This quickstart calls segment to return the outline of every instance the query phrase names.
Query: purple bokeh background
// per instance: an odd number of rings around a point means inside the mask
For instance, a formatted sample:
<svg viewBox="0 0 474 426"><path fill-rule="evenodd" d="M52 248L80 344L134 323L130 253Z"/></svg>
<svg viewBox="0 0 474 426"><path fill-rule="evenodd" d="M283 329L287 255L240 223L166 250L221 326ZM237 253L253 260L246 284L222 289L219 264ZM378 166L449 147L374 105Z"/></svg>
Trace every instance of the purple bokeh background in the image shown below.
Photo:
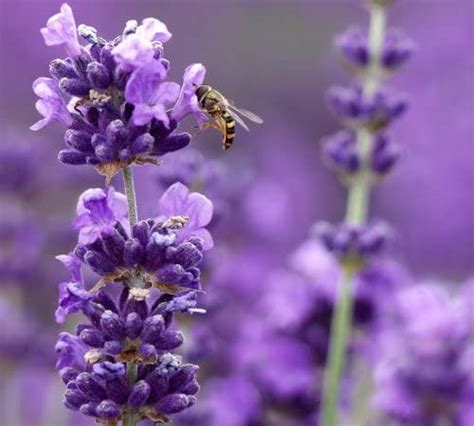
<svg viewBox="0 0 474 426"><path fill-rule="evenodd" d="M366 25L367 17L360 0L196 0L69 0L78 23L95 26L106 39L116 36L128 19L155 16L166 22L173 35L165 50L172 63L171 79L181 81L183 69L192 62L202 62L208 67L207 82L220 89L238 105L256 112L266 120L263 126L252 126L250 134L240 130L233 149L223 154L218 133L205 132L192 143L209 158L219 159L230 171L227 176L235 190L229 206L233 227L222 226L225 238L235 244L236 252L217 252L227 260L214 277L217 297L255 300L266 292L254 286L273 267L284 267L290 254L305 240L312 224L318 220L337 221L343 216L346 193L320 159L320 139L340 127L325 106L324 98L328 85L349 83L333 44L334 36L350 25ZM470 0L399 0L391 11L390 23L405 30L418 44L413 60L395 78L392 84L410 96L410 110L392 129L393 139L401 145L404 153L394 172L374 191L372 216L392 223L396 238L389 255L404 264L415 278L460 283L474 273L474 3ZM22 291L0 282L0 297L18 303L43 325L45 347L52 349L57 328L53 321L58 281L63 277L54 256L69 249L75 237L71 225L77 196L86 188L104 183L91 169L67 167L56 162L57 153L63 146L63 128L54 125L34 134L27 129L37 120L31 83L36 77L47 74L49 60L62 55L61 49L46 48L38 31L60 7L62 0L4 0L0 2L2 25L0 29L0 134L2 147L25 145L33 161L18 162L30 171L34 184L26 188L12 188L0 194L0 221L8 225L18 208L42 233L29 235L40 247L33 260L42 274L26 278ZM157 169L149 166L137 170L140 216L155 215L160 192L156 179ZM30 389L43 387L42 373L55 384L58 404L60 387L52 374L54 357L46 354ZM238 278L234 277L233 262L243 266ZM224 312L222 329L234 326ZM27 426L36 424L33 416L25 411ZM0 254L12 248L2 238ZM18 247L20 260L33 255ZM238 376L236 388L247 388ZM219 392L220 382L206 392ZM23 374L15 382L22 386ZM79 425L80 420L73 419L70 424ZM120 189L120 178L113 182Z"/></svg>

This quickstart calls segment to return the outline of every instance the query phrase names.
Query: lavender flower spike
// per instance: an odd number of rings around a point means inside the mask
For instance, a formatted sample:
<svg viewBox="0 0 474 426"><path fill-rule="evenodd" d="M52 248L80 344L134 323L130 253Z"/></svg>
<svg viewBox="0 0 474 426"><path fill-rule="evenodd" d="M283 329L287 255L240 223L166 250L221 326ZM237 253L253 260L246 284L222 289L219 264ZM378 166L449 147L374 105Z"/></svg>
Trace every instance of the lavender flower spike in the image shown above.
<svg viewBox="0 0 474 426"><path fill-rule="evenodd" d="M33 92L40 98L36 103L36 109L44 118L38 121L29 128L34 131L39 130L54 121L61 121L68 128L72 123L72 119L67 109L66 104L56 81L50 78L41 77L35 80L33 84Z"/></svg>
<svg viewBox="0 0 474 426"><path fill-rule="evenodd" d="M203 84L206 72L206 67L198 62L187 67L184 73L183 82L180 94L172 113L172 118L178 121L185 117L188 114L193 113L196 117L201 128L207 119L207 117L201 110L199 106L197 97L195 93L197 86Z"/></svg>
<svg viewBox="0 0 474 426"><path fill-rule="evenodd" d="M127 205L127 201L125 195L114 191L114 187L109 187L105 189L95 188L86 190L79 198L76 210L77 216L74 225L79 231L79 244L90 244L94 242L102 236L114 234L114 226L116 222L120 222L124 227L128 216Z"/></svg>
<svg viewBox="0 0 474 426"><path fill-rule="evenodd" d="M41 33L47 46L63 45L68 56L75 57L79 56L82 51L81 45L79 43L77 33L76 25L71 7L65 2L61 7L61 12L49 18L46 27L41 29Z"/></svg>
<svg viewBox="0 0 474 426"><path fill-rule="evenodd" d="M213 248L214 243L211 235L205 227L210 223L213 212L213 206L211 201L203 195L198 193L190 193L189 189L184 185L178 182L174 184L164 193L159 202L159 209L160 213L163 217L184 216L190 218L185 227L177 230L177 241L180 242L191 237L200 237L203 241L203 249L206 250Z"/></svg>

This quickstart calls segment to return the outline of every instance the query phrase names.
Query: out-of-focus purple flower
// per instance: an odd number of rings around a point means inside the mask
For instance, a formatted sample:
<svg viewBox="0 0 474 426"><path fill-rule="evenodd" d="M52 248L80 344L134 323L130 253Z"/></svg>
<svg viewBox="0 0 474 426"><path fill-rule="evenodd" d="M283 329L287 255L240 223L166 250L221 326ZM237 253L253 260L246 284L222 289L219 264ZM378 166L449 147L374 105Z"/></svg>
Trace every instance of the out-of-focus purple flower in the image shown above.
<svg viewBox="0 0 474 426"><path fill-rule="evenodd" d="M213 210L212 202L208 198L201 194L194 192L190 192L186 186L178 182L171 186L162 196L159 201L159 209L160 217L184 216L189 218L185 227L177 230L178 243L190 237L197 237L203 239L203 249L207 250L213 247L213 240L211 235L205 227L209 224L212 218Z"/></svg>
<svg viewBox="0 0 474 426"><path fill-rule="evenodd" d="M360 159L357 150L354 135L346 131L342 131L323 139L323 151L325 159L329 162L330 166L335 168L339 172L350 174L357 172L360 166Z"/></svg>
<svg viewBox="0 0 474 426"><path fill-rule="evenodd" d="M468 319L472 314L472 306L465 300L459 297L449 295L446 289L438 285L424 284L414 286L399 293L395 300L398 308L384 332L385 339L375 372L376 389L374 399L375 405L387 419L398 425L404 424L423 425L441 423L464 425L463 420L469 410L467 402L472 396L473 375L472 370L472 339L474 335Z"/></svg>
<svg viewBox="0 0 474 426"><path fill-rule="evenodd" d="M175 120L179 121L187 115L193 113L196 117L201 128L206 120L207 122L207 116L201 111L195 91L198 86L203 84L206 72L206 67L198 62L187 67L184 73L183 82L179 96L175 106L173 107L172 116Z"/></svg>
<svg viewBox="0 0 474 426"><path fill-rule="evenodd" d="M392 142L388 136L384 134L381 134L376 136L374 140L374 144L372 154L371 163L371 167L374 173L379 175L383 175L391 171L393 167L397 162L400 156L400 147L396 143Z"/></svg>
<svg viewBox="0 0 474 426"><path fill-rule="evenodd" d="M135 106L132 117L135 125L140 126L146 125L154 118L159 121L163 122L167 128L169 125L169 118L167 114L167 109L175 103L179 92L179 85L173 82L162 82L166 76L166 68L159 62L153 61L143 67L135 70L132 74L127 84L125 91L125 97L127 101Z"/></svg>
<svg viewBox="0 0 474 426"><path fill-rule="evenodd" d="M385 128L393 121L401 116L406 111L408 104L406 95L397 92L386 88L380 89L368 98L364 98L361 86L348 87L350 88L335 86L328 91L327 100L329 105L337 117L344 121L349 127L356 128L363 126L373 130L380 130Z"/></svg>
<svg viewBox="0 0 474 426"><path fill-rule="evenodd" d="M0 321L6 325L0 329L0 363L5 363L11 365L24 362L33 365L44 365L50 362L51 342L48 334L42 331L37 321L30 314L27 310L19 308L9 301L4 298L0 298ZM8 370L14 370L13 368Z"/></svg>
<svg viewBox="0 0 474 426"><path fill-rule="evenodd" d="M48 46L63 45L68 56L75 57L79 56L82 50L78 40L76 25L71 7L65 3L61 7L61 12L49 18L46 27L41 29L41 33L44 37L45 43Z"/></svg>
<svg viewBox="0 0 474 426"><path fill-rule="evenodd" d="M376 222L362 226L358 226L344 223L339 225L335 225L325 222L320 222L315 226L314 231L326 248L331 252L343 258L354 256L357 258L366 258L380 253L384 248L390 236L390 229L387 224L380 222Z"/></svg>
<svg viewBox="0 0 474 426"><path fill-rule="evenodd" d="M105 190L100 188L87 189L79 198L76 209L77 218L74 223L75 228L79 230L79 235L78 242L85 245L93 243L102 236L109 236L113 234L115 229L114 227L117 222L126 227L128 214L126 198L124 194L115 191L113 187L109 186Z"/></svg>
<svg viewBox="0 0 474 426"><path fill-rule="evenodd" d="M56 81L50 78L41 77L35 80L33 84L33 91L40 98L36 103L36 109L44 118L40 120L31 126L31 130L35 131L39 130L54 121L60 121L67 127L72 124L72 119L68 111L63 97Z"/></svg>
<svg viewBox="0 0 474 426"><path fill-rule="evenodd" d="M246 426L259 419L261 415L261 396L255 386L244 376L234 375L227 378L217 379L209 382L206 389L207 393L208 408L211 419L205 426L218 426L222 425L235 426Z"/></svg>
<svg viewBox="0 0 474 426"><path fill-rule="evenodd" d="M388 30L383 43L381 55L381 65L388 70L393 70L399 67L410 58L414 50L415 46L413 42L408 36L401 32L396 30ZM370 60L367 31L361 28L355 27L348 30L341 35L337 40L337 45L346 60L355 65L361 67L367 66Z"/></svg>
<svg viewBox="0 0 474 426"><path fill-rule="evenodd" d="M167 42L171 38L171 34L164 23L154 18L147 18L143 20L141 25L137 27L136 32L125 36L123 40L118 45L113 48L112 53L115 59L124 70L131 71L145 66L152 61L155 56L157 49L161 49L161 43Z"/></svg>

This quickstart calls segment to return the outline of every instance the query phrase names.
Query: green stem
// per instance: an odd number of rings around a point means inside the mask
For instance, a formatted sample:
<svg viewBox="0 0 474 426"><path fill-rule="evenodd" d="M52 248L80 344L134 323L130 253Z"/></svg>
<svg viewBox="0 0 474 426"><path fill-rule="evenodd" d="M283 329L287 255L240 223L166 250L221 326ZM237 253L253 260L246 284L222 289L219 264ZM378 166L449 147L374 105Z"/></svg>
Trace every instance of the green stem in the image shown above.
<svg viewBox="0 0 474 426"><path fill-rule="evenodd" d="M331 336L328 357L328 363L324 386L324 402L322 414L322 424L326 426L335 426L337 423L337 405L341 378L345 363L346 353L346 346L350 329L350 325L352 313L353 298L351 296L352 291L351 284L355 271L348 267L344 267L342 272L342 276L337 308L334 313L331 325Z"/></svg>
<svg viewBox="0 0 474 426"><path fill-rule="evenodd" d="M347 261L341 263L342 276L332 321L327 365L324 380L322 413L322 426L335 426L339 424L337 419L340 384L346 361L347 344L351 331L353 303L351 282L361 267L361 262ZM361 168L350 184L348 195L345 222L354 225L362 225L367 221L372 183L370 164L374 136L368 129L362 128L357 131L356 138L356 144L361 160ZM379 87L381 78L380 65L380 55L385 35L386 19L386 13L385 8L373 3L370 9L369 48L371 56L371 62L366 71L363 81L363 93L365 97L371 96Z"/></svg>
<svg viewBox="0 0 474 426"><path fill-rule="evenodd" d="M123 426L136 426L138 421L135 410L131 407L128 407L124 415L123 422ZM136 383L137 379L137 374L138 366L132 362L127 362L127 376L129 387Z"/></svg>
<svg viewBox="0 0 474 426"><path fill-rule="evenodd" d="M134 184L134 180L133 175L132 166L126 166L123 170L123 174L124 184L127 200L129 216L130 226L133 227L137 222L138 216L137 209L137 205Z"/></svg>
<svg viewBox="0 0 474 426"><path fill-rule="evenodd" d="M132 227L136 224L138 219L137 206L132 166L126 166L123 170L123 176L128 208L130 226ZM138 421L136 413L134 409L129 406L124 414L122 422L123 426L136 426ZM129 387L136 383L137 379L137 372L138 366L132 362L127 362L127 376Z"/></svg>

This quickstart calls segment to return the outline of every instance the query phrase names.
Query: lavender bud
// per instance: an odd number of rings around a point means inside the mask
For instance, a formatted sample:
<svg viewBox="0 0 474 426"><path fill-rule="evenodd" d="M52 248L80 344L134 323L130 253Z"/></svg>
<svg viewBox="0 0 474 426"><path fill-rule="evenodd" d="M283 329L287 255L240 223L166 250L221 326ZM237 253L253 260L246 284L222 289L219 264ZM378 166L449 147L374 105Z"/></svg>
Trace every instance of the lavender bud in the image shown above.
<svg viewBox="0 0 474 426"><path fill-rule="evenodd" d="M128 131L126 126L121 120L117 119L109 124L106 129L106 138L109 144L111 144L117 150L118 150L126 146L127 142L128 135Z"/></svg>
<svg viewBox="0 0 474 426"><path fill-rule="evenodd" d="M133 407L139 407L145 404L150 394L150 386L145 380L141 380L134 384L128 400L128 404Z"/></svg>
<svg viewBox="0 0 474 426"><path fill-rule="evenodd" d="M202 252L197 249L194 245L188 242L186 242L179 245L176 250L170 247L167 251L167 256L171 262L181 265L185 270L196 264L202 260Z"/></svg>
<svg viewBox="0 0 474 426"><path fill-rule="evenodd" d="M87 163L87 154L73 150L61 150L58 155L58 159L61 163L71 165L82 165Z"/></svg>
<svg viewBox="0 0 474 426"><path fill-rule="evenodd" d="M132 239L125 242L124 259L124 263L126 267L130 268L135 266L139 264L143 261L144 255L144 249L140 243L137 239Z"/></svg>
<svg viewBox="0 0 474 426"><path fill-rule="evenodd" d="M132 236L139 241L142 246L145 247L147 246L149 238L150 238L150 228L147 222L145 221L141 221L134 225L132 232Z"/></svg>
<svg viewBox="0 0 474 426"><path fill-rule="evenodd" d="M81 390L77 389L72 389L70 388L65 390L64 397L64 402L68 408L72 409L73 410L78 411L80 407L88 401L88 399Z"/></svg>
<svg viewBox="0 0 474 426"><path fill-rule="evenodd" d="M64 367L64 368L60 370L59 374L63 383L67 385L67 384L75 379L79 373L80 372L76 369L72 367Z"/></svg>
<svg viewBox="0 0 474 426"><path fill-rule="evenodd" d="M98 330L92 329L85 329L80 332L79 337L85 344L91 347L95 348L99 348L103 346L104 344L104 339L102 333L101 334Z"/></svg>
<svg viewBox="0 0 474 426"><path fill-rule="evenodd" d="M328 137L323 140L323 151L325 157L331 166L336 168L338 171L349 174L352 174L358 171L360 167L360 159L357 150L355 140L352 134L348 132L342 131Z"/></svg>
<svg viewBox="0 0 474 426"><path fill-rule="evenodd" d="M96 402L91 402L81 405L80 410L79 410L81 414L83 414L87 416L96 417L98 416L96 409L97 409L98 403Z"/></svg>
<svg viewBox="0 0 474 426"><path fill-rule="evenodd" d="M155 356L156 354L157 356L157 351L154 345L153 345L149 343L142 343L139 348L139 351L142 356L146 358Z"/></svg>
<svg viewBox="0 0 474 426"><path fill-rule="evenodd" d="M107 310L102 314L101 321L101 326L105 334L114 340L118 340L119 341L125 338L125 326L122 320L119 315L111 311Z"/></svg>
<svg viewBox="0 0 474 426"><path fill-rule="evenodd" d="M110 340L112 341L106 341L103 347L104 352L108 354L115 355L117 355L121 353L123 349L123 344L119 341Z"/></svg>
<svg viewBox="0 0 474 426"><path fill-rule="evenodd" d="M198 372L199 367L195 365L189 364L181 366L181 367L169 380L169 391L172 393L178 393L182 392L185 387L192 381L194 380L197 370Z"/></svg>
<svg viewBox="0 0 474 426"><path fill-rule="evenodd" d="M94 152L94 150L91 144L91 135L86 132L68 129L65 134L64 140L67 145L79 151L90 154Z"/></svg>
<svg viewBox="0 0 474 426"><path fill-rule="evenodd" d="M154 315L154 316L147 318L143 324L143 328L141 334L141 340L146 343L154 343L160 336L164 329L164 318L160 315Z"/></svg>
<svg viewBox="0 0 474 426"><path fill-rule="evenodd" d="M135 312L132 312L127 315L125 323L125 327L126 333L128 338L132 340L137 338L140 334L142 330L143 324L143 322L139 315Z"/></svg>
<svg viewBox="0 0 474 426"><path fill-rule="evenodd" d="M104 400L97 406L96 411L98 417L105 419L110 419L116 417L120 414L120 410L116 403L114 401L108 400Z"/></svg>
<svg viewBox="0 0 474 426"><path fill-rule="evenodd" d="M94 379L91 374L84 372L78 375L75 381L77 386L84 394L89 400L96 401L100 401L106 397L105 390L101 385L101 384Z"/></svg>
<svg viewBox="0 0 474 426"><path fill-rule="evenodd" d="M103 246L104 249L107 254L115 264L119 265L123 264L123 259L125 246L125 242L121 235L120 235L118 231L114 230L114 234L110 235L107 235L102 238Z"/></svg>
<svg viewBox="0 0 474 426"><path fill-rule="evenodd" d="M374 144L371 161L371 166L374 172L378 174L385 174L389 172L400 157L400 150L399 146L393 143L384 135L380 135L374 142Z"/></svg>
<svg viewBox="0 0 474 426"><path fill-rule="evenodd" d="M108 70L105 66L98 62L90 62L87 67L87 76L89 81L92 86L101 89L106 89L111 83L110 74Z"/></svg>
<svg viewBox="0 0 474 426"><path fill-rule="evenodd" d="M66 60L56 59L49 63L49 72L55 79L60 80L63 78L77 78L76 72L75 72L74 68L70 62Z"/></svg>
<svg viewBox="0 0 474 426"><path fill-rule="evenodd" d="M97 273L100 275L105 275L113 273L115 270L115 265L104 255L96 251L88 251L84 258L85 262Z"/></svg>
<svg viewBox="0 0 474 426"><path fill-rule="evenodd" d="M78 97L85 97L89 95L90 86L82 80L75 78L62 78L59 83L60 88L70 95Z"/></svg>
<svg viewBox="0 0 474 426"><path fill-rule="evenodd" d="M108 44L107 44L101 49L100 56L100 62L108 69L109 73L113 73L116 67L116 63L114 58L111 52L113 47L112 45Z"/></svg>
<svg viewBox="0 0 474 426"><path fill-rule="evenodd" d="M155 342L155 346L157 349L167 351L175 349L183 344L184 340L184 337L182 333L178 331L168 331L162 335L162 336L159 340Z"/></svg>
<svg viewBox="0 0 474 426"><path fill-rule="evenodd" d="M136 155L148 153L151 153L153 149L153 145L155 140L155 138L148 133L144 133L146 134L141 135L135 139L130 148L131 154Z"/></svg>
<svg viewBox="0 0 474 426"><path fill-rule="evenodd" d="M174 414L182 411L188 407L189 405L195 403L191 401L193 397L190 397L184 394L170 394L161 399L155 406L155 408L157 411L166 415Z"/></svg>

